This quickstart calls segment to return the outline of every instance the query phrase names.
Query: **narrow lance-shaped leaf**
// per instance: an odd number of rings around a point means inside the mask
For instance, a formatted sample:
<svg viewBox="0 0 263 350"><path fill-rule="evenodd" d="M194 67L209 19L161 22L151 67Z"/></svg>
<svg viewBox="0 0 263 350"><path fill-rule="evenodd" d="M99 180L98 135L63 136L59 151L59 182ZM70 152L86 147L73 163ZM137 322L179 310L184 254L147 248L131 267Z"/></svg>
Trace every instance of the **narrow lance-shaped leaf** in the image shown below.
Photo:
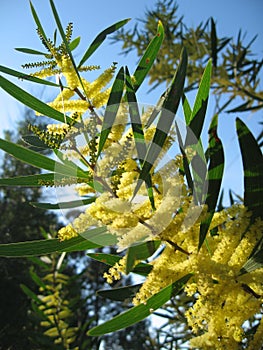
<svg viewBox="0 0 263 350"><path fill-rule="evenodd" d="M88 335L93 336L98 336L109 333L117 331L128 327L144 319L150 315L164 304L173 296L179 293L187 281L191 278L192 274L188 274L172 284L164 288L158 293L151 297L144 303L139 305L132 308L127 311L120 314L108 321L104 323L89 330Z"/></svg>
<svg viewBox="0 0 263 350"><path fill-rule="evenodd" d="M186 179L189 189L191 189L192 193L194 192L194 186L192 176L190 169L189 164L190 163L188 159L185 151L183 142L180 130L178 126L177 122L175 122L176 132L181 153L182 153L183 159L183 170L184 174L186 177Z"/></svg>
<svg viewBox="0 0 263 350"><path fill-rule="evenodd" d="M48 40L47 37L43 28L36 12L31 1L30 2L30 6L32 14L38 29L42 37L45 41L47 44Z"/></svg>
<svg viewBox="0 0 263 350"><path fill-rule="evenodd" d="M140 161L141 167L145 158L147 149L142 125L141 121L140 112L138 106L134 88L131 79L129 72L126 66L126 95L128 102L129 106L129 110L134 138L139 161ZM150 172L146 177L145 181L147 188L149 199L151 203L153 210L155 209L154 202L152 183Z"/></svg>
<svg viewBox="0 0 263 350"><path fill-rule="evenodd" d="M187 54L185 49L183 49L181 55L180 62L177 70L175 74L169 90L165 98L156 129L153 140L148 148L145 160L134 192L134 197L140 189L140 187L147 177L160 153L171 128L181 98L183 93L185 79L186 75L187 61Z"/></svg>
<svg viewBox="0 0 263 350"><path fill-rule="evenodd" d="M211 59L207 65L203 74L196 97L193 109L190 118L189 115L190 110L186 99L184 99L184 105L185 119L187 127L187 133L184 147L185 153L188 150L195 155L188 161L191 166L193 181L193 186L192 190L196 204L201 203L205 185L205 181L207 170L206 159L205 161L204 152L201 140L201 133L202 131L206 113L209 95L212 66Z"/></svg>
<svg viewBox="0 0 263 350"><path fill-rule="evenodd" d="M25 48L16 48L14 49L20 52L28 54L39 55L46 56L47 54L47 53L39 51L33 49Z"/></svg>
<svg viewBox="0 0 263 350"><path fill-rule="evenodd" d="M100 33L98 34L89 47L84 54L78 66L79 69L88 59L97 49L103 42L106 39L107 35L108 35L114 32L119 29L127 23L130 19L129 18L120 21L112 25L104 30Z"/></svg>
<svg viewBox="0 0 263 350"><path fill-rule="evenodd" d="M134 85L134 89L136 92L141 85L148 73L154 62L155 58L156 58L164 38L164 29L162 24L160 20L158 23L157 32L155 36L151 41L146 49L146 50L144 54L139 62L137 67L133 75L134 75L135 81Z"/></svg>
<svg viewBox="0 0 263 350"><path fill-rule="evenodd" d="M34 202L30 202L30 204L34 207L42 209L50 210L65 209L78 207L92 203L96 200L96 197L91 197L89 198L81 199L68 202L52 203L44 203Z"/></svg>
<svg viewBox="0 0 263 350"><path fill-rule="evenodd" d="M58 121L63 122L65 121L65 115L60 112L54 109L45 103L38 99L19 87L14 84L5 78L1 76L0 77L0 87L4 90L9 94L22 103L35 111L39 112L41 114ZM67 117L66 116L67 122L71 122L71 118Z"/></svg>
<svg viewBox="0 0 263 350"><path fill-rule="evenodd" d="M50 158L14 143L10 142L6 140L0 139L0 148L9 154L22 161L25 163L29 164L38 168L43 169L50 171L55 171L60 174L68 176L78 176L82 178L88 178L88 175L80 168L76 166L75 167L70 167L58 162L57 162Z"/></svg>
<svg viewBox="0 0 263 350"><path fill-rule="evenodd" d="M102 246L86 240L83 236L79 236L75 238L61 242L57 239L48 239L32 241L14 243L6 244L0 244L0 256L7 257L22 257L39 256L49 254L56 252L60 252L65 251L69 252L72 251L77 251L91 249L100 247Z"/></svg>
<svg viewBox="0 0 263 350"><path fill-rule="evenodd" d="M60 87L58 84L42 79L35 77L31 75L26 74L22 72L17 71L4 66L0 65L0 72L2 72L6 74L17 77L20 79L30 81L41 84L50 86L59 87Z"/></svg>
<svg viewBox="0 0 263 350"><path fill-rule="evenodd" d="M252 214L252 221L257 217L263 218L263 210L262 212L263 204L263 158L262 153L258 144L256 140L246 125L238 118L236 120L236 126L241 153L243 165L244 177L244 204Z"/></svg>
<svg viewBox="0 0 263 350"><path fill-rule="evenodd" d="M34 151L38 152L43 151L49 149L51 149L41 140L40 140L38 136L34 135L26 135L22 137L21 138L27 146L29 146L28 148Z"/></svg>
<svg viewBox="0 0 263 350"><path fill-rule="evenodd" d="M202 130L206 113L207 106L208 102L210 88L210 84L212 69L212 63L210 59L202 76L201 80L196 97L191 117L187 124L192 132L195 136L199 141ZM186 138L186 146L191 144L192 140L191 133L188 138L190 139Z"/></svg>
<svg viewBox="0 0 263 350"><path fill-rule="evenodd" d="M104 290L99 290L95 293L104 298L107 298L116 301L126 301L129 299L133 298L139 290L142 285L143 284L138 284L134 285L131 285L123 287L117 288L108 289Z"/></svg>
<svg viewBox="0 0 263 350"><path fill-rule="evenodd" d="M47 173L43 174L38 174L25 176L21 176L9 178L0 178L0 186L16 186L35 187L39 187L43 186L44 183L51 183L54 179L55 174L53 173ZM61 174L61 179L62 181L63 177ZM58 174L56 174L56 177L58 177Z"/></svg>
<svg viewBox="0 0 263 350"><path fill-rule="evenodd" d="M186 125L190 125L189 124L191 120L192 112L189 102L185 94L182 96L183 108L184 114Z"/></svg>
<svg viewBox="0 0 263 350"><path fill-rule="evenodd" d="M207 214L205 218L201 223L200 227L199 242L199 249L200 249L204 241L214 214L220 191L222 180L224 168L224 153L222 143L217 134L217 130L218 118L216 114L212 120L209 130L209 146L207 151L207 155L209 163L208 174L207 176L208 186L205 202L207 206Z"/></svg>
<svg viewBox="0 0 263 350"><path fill-rule="evenodd" d="M121 102L123 94L124 86L124 69L125 68L121 67L114 81L110 94L107 104L105 112L99 141L98 152L97 156L98 158L104 146L113 125L119 109L119 106Z"/></svg>

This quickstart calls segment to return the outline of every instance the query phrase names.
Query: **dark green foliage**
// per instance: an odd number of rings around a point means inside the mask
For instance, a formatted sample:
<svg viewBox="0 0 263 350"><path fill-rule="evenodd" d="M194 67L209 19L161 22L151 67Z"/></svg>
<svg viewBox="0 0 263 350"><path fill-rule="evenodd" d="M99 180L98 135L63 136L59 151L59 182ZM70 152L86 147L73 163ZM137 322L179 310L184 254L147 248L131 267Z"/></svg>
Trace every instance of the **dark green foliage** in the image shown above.
<svg viewBox="0 0 263 350"><path fill-rule="evenodd" d="M32 345L29 341L29 335L37 329L33 324L29 316L30 302L27 297L20 288L20 284L23 283L34 288L29 273L29 267L31 263L24 259L16 259L0 258L0 277L1 281L0 294L0 349L20 350L28 348L33 349ZM38 209L32 210L32 206L28 203L31 201L38 201L42 195L40 188L26 188L6 187L1 189L0 196L0 208L1 218L0 223L1 243L6 243L33 240L42 238L40 227L48 231L58 227L58 221L55 215ZM8 177L39 174L40 171L20 161L5 154L2 161L2 169L1 176ZM17 136L11 133L6 133L6 139L20 142L19 138L25 131L25 123L20 124Z"/></svg>

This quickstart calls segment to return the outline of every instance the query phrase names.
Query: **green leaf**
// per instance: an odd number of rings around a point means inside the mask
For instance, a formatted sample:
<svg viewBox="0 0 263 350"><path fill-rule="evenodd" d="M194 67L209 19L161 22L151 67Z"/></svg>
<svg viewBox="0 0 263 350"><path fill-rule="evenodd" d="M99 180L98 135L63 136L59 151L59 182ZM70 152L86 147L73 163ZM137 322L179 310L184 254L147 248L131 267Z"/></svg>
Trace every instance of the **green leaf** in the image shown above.
<svg viewBox="0 0 263 350"><path fill-rule="evenodd" d="M210 88L210 84L212 69L212 64L211 60L209 60L202 77L196 97L191 117L188 124L187 124L192 132L193 132L197 140L199 141L202 130L206 113L209 95ZM186 139L186 146L192 143L192 138L190 134Z"/></svg>
<svg viewBox="0 0 263 350"><path fill-rule="evenodd" d="M4 66L0 65L0 72L16 77L17 77L22 80L32 81L33 82L45 85L57 87L61 87L58 84L42 79L35 77L31 75L25 74L24 72L20 72L9 68Z"/></svg>
<svg viewBox="0 0 263 350"><path fill-rule="evenodd" d="M77 48L78 44L79 46L80 40L82 38L78 37L76 38L69 43L69 49L72 51Z"/></svg>
<svg viewBox="0 0 263 350"><path fill-rule="evenodd" d="M192 274L189 274L170 285L164 288L158 293L149 298L146 303L141 304L130 309L120 314L108 321L102 324L95 327L88 331L88 335L93 336L98 336L109 333L117 331L128 327L144 319L150 315L164 304L173 296L179 293L184 286L187 281L191 278Z"/></svg>
<svg viewBox="0 0 263 350"><path fill-rule="evenodd" d="M67 117L66 117L60 112L56 110L51 107L30 94L25 91L8 80L1 76L0 77L0 87L13 97L22 103L35 111L39 112L40 114L64 123L66 118L67 122L70 122L71 118Z"/></svg>
<svg viewBox="0 0 263 350"><path fill-rule="evenodd" d="M34 135L25 135L27 136L23 136L22 139L29 147L28 148L32 150L37 152L45 150L50 149L44 142L39 139L40 138Z"/></svg>
<svg viewBox="0 0 263 350"><path fill-rule="evenodd" d="M89 241L82 237L83 236L79 236L75 238L61 242L57 239L50 239L22 242L6 244L0 244L0 256L7 257L24 257L37 256L66 251L67 252L84 250L97 248L102 246Z"/></svg>
<svg viewBox="0 0 263 350"><path fill-rule="evenodd" d="M88 59L97 49L103 42L106 39L107 35L108 35L114 32L119 29L127 23L130 19L125 19L114 24L104 30L100 33L98 34L89 47L86 51L84 55L80 61L78 67L79 69Z"/></svg>
<svg viewBox="0 0 263 350"><path fill-rule="evenodd" d="M203 203L203 195L205 188L205 180L207 172L207 164L204 156L204 152L201 140L201 136L207 108L209 94L212 66L211 59L207 65L203 74L195 100L194 106L191 115L190 114L191 109L187 100L183 97L183 104L185 119L187 126L187 133L184 147L180 150L185 149L183 153L187 154L186 150L190 149L191 153L195 153L192 159L184 158L184 165L188 182L192 191L196 204ZM192 171L192 182L190 182L189 170L187 167L186 161L187 161Z"/></svg>
<svg viewBox="0 0 263 350"><path fill-rule="evenodd" d="M38 29L46 43L48 42L48 40L43 28L39 19L35 10L31 1L30 2L30 6L32 14Z"/></svg>
<svg viewBox="0 0 263 350"><path fill-rule="evenodd" d="M249 209L247 210L252 211L252 221L257 217L263 218L263 210L262 212L263 204L263 158L262 153L258 144L256 140L253 135L245 124L238 118L236 120L236 126L241 153L243 165L244 177L244 205Z"/></svg>
<svg viewBox="0 0 263 350"><path fill-rule="evenodd" d="M183 107L184 114L186 125L188 125L189 124L191 119L192 113L192 111L189 103L187 98L185 94L184 93L182 97Z"/></svg>
<svg viewBox="0 0 263 350"><path fill-rule="evenodd" d="M100 137L98 149L98 158L104 146L108 136L114 123L119 107L122 98L124 87L124 71L123 67L121 67L116 77L112 87L108 102L107 103L106 110L104 116L101 132Z"/></svg>
<svg viewBox="0 0 263 350"><path fill-rule="evenodd" d="M141 166L142 166L145 159L147 149L142 125L141 121L140 112L138 106L134 88L131 79L127 66L125 71L126 75L126 95L128 102L129 106L129 110L134 138L139 161ZM154 211L155 210L153 193L152 182L150 174L149 173L145 179L147 188L149 200Z"/></svg>
<svg viewBox="0 0 263 350"><path fill-rule="evenodd" d="M16 50L23 53L30 54L38 55L42 55L46 56L47 54L44 52L38 51L33 49L25 48L15 48L15 50Z"/></svg>
<svg viewBox="0 0 263 350"><path fill-rule="evenodd" d="M87 205L95 201L96 199L96 197L90 197L86 199L81 199L68 202L63 202L52 204L54 203L46 203L30 202L30 204L34 207L42 209L54 210L59 209L65 209L79 207L85 205Z"/></svg>
<svg viewBox="0 0 263 350"><path fill-rule="evenodd" d="M23 176L8 178L0 178L0 186L15 186L36 187L40 187L44 184L52 183L55 178L57 182L63 181L63 179L70 179L70 177L64 176L59 174L51 173L46 173L44 174L39 174L33 175Z"/></svg>
<svg viewBox="0 0 263 350"><path fill-rule="evenodd" d="M216 114L212 120L209 130L209 146L207 151L207 155L209 163L208 172L208 187L206 196L205 203L208 209L207 214L205 218L201 223L200 227L199 240L199 249L200 249L204 241L213 217L220 192L224 168L224 153L222 143L217 134L218 118Z"/></svg>
<svg viewBox="0 0 263 350"><path fill-rule="evenodd" d="M170 87L166 95L157 125L153 140L148 148L146 156L133 196L135 196L139 190L142 182L146 180L152 168L154 163L158 157L161 151L169 132L175 117L176 112L178 108L180 100L182 96L183 92L185 79L186 75L187 61L187 54L185 49L183 49L181 55L180 62Z"/></svg>
<svg viewBox="0 0 263 350"><path fill-rule="evenodd" d="M106 290L99 290L95 293L104 298L107 298L116 301L127 301L127 299L130 299L134 297L139 290L142 285L143 284L138 284L134 285L117 288L114 288Z"/></svg>
<svg viewBox="0 0 263 350"><path fill-rule="evenodd" d="M149 241L147 242L129 247L127 252L126 273L127 275L134 267L134 265L137 260L144 260L153 255L155 251L160 247L161 241Z"/></svg>
<svg viewBox="0 0 263 350"><path fill-rule="evenodd" d="M43 290L46 290L46 285L38 275L34 272L32 268L30 270L30 275L32 279L36 284L37 285L41 288L43 288Z"/></svg>
<svg viewBox="0 0 263 350"><path fill-rule="evenodd" d="M156 34L149 44L144 54L139 62L137 67L133 75L134 75L135 81L134 85L134 89L136 92L141 85L148 73L154 62L155 58L156 58L164 38L164 29L162 24L160 20L158 23L157 32Z"/></svg>
<svg viewBox="0 0 263 350"><path fill-rule="evenodd" d="M115 265L115 263L119 262L119 260L123 257L116 255L112 254L100 253L88 253L87 256L88 256L94 260L99 261L107 265L111 266Z"/></svg>
<svg viewBox="0 0 263 350"><path fill-rule="evenodd" d="M68 176L77 176L83 178L88 178L88 175L80 168L76 166L74 167L67 166L43 155L26 148L14 143L1 139L0 140L0 148L9 154L22 161L25 163L29 164L38 168L43 169L50 171L55 171L60 174Z"/></svg>

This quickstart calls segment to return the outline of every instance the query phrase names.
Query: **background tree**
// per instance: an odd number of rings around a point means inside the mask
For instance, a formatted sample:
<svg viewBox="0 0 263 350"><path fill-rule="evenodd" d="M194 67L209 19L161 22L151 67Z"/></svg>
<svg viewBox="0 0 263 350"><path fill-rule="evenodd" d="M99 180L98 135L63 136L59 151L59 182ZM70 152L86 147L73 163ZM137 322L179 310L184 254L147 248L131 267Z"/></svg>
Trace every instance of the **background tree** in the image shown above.
<svg viewBox="0 0 263 350"><path fill-rule="evenodd" d="M213 18L208 19L205 23L201 22L196 28L187 26L183 17L178 18L178 5L176 0L156 1L153 9L146 11L143 17L138 20L133 29L121 28L113 37L113 42L122 42L122 53L126 55L134 50L140 58L150 40L156 32L157 19L163 23L165 34L164 40L153 67L149 73L149 83L153 89L164 83L169 84L178 65L182 46L187 49L188 57L187 80L185 92L196 89L204 68L209 58L212 58L213 71L211 88L214 92L215 104L215 113L219 113L223 110L238 111L256 110L263 107L263 92L260 87L260 73L263 63L262 56L258 60L252 50L252 45L257 36L252 37L246 44L244 35L241 29L236 39L232 37L219 37L217 33L217 27Z"/></svg>
<svg viewBox="0 0 263 350"><path fill-rule="evenodd" d="M34 288L32 281L29 274L29 269L32 263L25 259L14 259L0 258L0 277L1 281L0 292L0 349L23 349L30 348L30 344L28 339L33 326L28 315L30 301L21 289L19 284L24 283ZM58 219L56 215L33 207L29 203L42 199L42 191L39 187L25 188L2 187L0 191L0 207L1 219L0 221L1 243L6 243L38 239L42 238L40 227L46 230L53 230L59 227ZM9 177L38 174L40 171L6 154L5 154L2 161L2 166L1 177ZM5 132L5 138L11 141L21 143L21 135L28 133L27 128L28 121L32 121L32 115L26 111L25 119L20 122L18 126L17 132Z"/></svg>

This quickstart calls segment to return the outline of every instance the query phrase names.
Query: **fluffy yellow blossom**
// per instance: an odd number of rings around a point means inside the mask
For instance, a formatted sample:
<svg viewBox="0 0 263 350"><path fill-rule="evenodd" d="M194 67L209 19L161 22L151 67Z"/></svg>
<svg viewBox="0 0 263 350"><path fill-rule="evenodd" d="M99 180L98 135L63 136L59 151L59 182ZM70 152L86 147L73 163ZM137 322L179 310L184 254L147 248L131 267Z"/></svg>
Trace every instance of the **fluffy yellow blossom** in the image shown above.
<svg viewBox="0 0 263 350"><path fill-rule="evenodd" d="M211 223L211 227L215 227L215 222L219 224L217 236L207 236L207 244L210 250L203 246L198 253L197 249L199 236L199 228L201 217L182 234L180 224L178 229L171 223L165 234L160 235L167 241L166 247L162 253L153 263L153 268L149 275L134 299L134 305L145 303L148 298L169 284L174 282L189 273L193 273L193 277L186 284L185 291L188 295L196 298L195 304L186 312L188 324L196 335L191 341L191 346L202 349L234 349L238 349L245 336L243 327L245 322L260 311L263 295L262 273L263 268L241 275L240 270L249 257L252 251L262 234L263 226L263 221L258 219L252 225L249 221L250 215L243 206L234 206L215 215L215 221ZM262 325L260 325L252 341L256 350L262 336ZM177 215L177 219L181 217L178 222L183 222L184 210Z"/></svg>
<svg viewBox="0 0 263 350"><path fill-rule="evenodd" d="M71 226L73 225L68 225L65 227L61 228L58 232L58 239L61 241L68 240L72 238L77 237L78 235L77 231Z"/></svg>

